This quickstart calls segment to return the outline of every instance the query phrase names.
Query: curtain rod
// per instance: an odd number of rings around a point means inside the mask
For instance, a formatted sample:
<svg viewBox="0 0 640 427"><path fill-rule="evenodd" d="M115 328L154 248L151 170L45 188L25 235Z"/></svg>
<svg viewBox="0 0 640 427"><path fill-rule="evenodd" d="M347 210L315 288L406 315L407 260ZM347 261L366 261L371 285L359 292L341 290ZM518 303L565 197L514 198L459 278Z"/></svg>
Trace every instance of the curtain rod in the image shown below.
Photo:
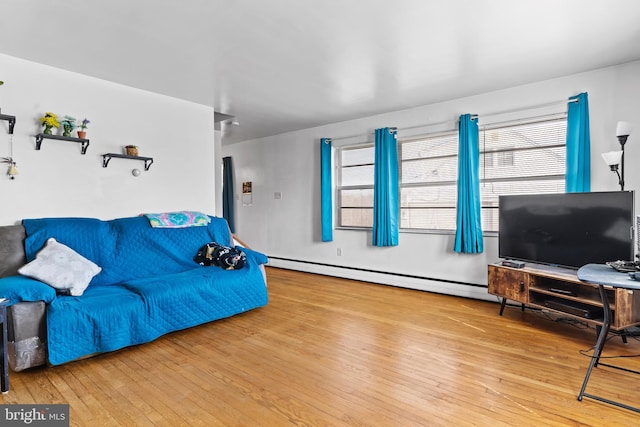
<svg viewBox="0 0 640 427"><path fill-rule="evenodd" d="M557 104L566 103L568 104L580 101L576 98L574 99L560 100L532 106L523 107L518 109L502 111L479 115L477 114L471 114L472 118L497 116L498 115L513 113L547 107L553 106ZM459 120L447 120L444 121L405 127L399 130L409 130L424 127L438 126L453 123ZM357 134L348 136L333 138L329 138L330 140L335 141L366 136L369 134ZM390 129L398 130L398 128L393 127Z"/></svg>
<svg viewBox="0 0 640 427"><path fill-rule="evenodd" d="M562 103L568 103L580 102L577 98L575 99L561 100L533 106L519 108L519 109L501 111L481 115L484 117L489 117L499 115L512 113L541 108L554 106L554 105Z"/></svg>

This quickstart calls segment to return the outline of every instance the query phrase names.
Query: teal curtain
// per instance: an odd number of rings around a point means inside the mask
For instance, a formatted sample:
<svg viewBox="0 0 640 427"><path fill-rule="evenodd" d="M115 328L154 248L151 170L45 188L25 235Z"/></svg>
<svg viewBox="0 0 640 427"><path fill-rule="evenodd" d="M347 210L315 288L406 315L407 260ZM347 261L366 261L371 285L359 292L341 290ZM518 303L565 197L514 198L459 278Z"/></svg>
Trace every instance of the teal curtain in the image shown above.
<svg viewBox="0 0 640 427"><path fill-rule="evenodd" d="M380 128L375 131L374 189L373 214L373 228L372 245L377 246L398 246L399 226L398 220L399 212L398 167L398 158L396 132L394 128Z"/></svg>
<svg viewBox="0 0 640 427"><path fill-rule="evenodd" d="M234 207L233 173L232 158L230 157L223 157L223 188L222 192L223 206L223 216L227 221L231 232L235 234Z"/></svg>
<svg viewBox="0 0 640 427"><path fill-rule="evenodd" d="M457 211L456 230L454 250L460 253L483 253L483 242L481 216L480 184L479 173L479 133L477 121L477 117L473 117L469 114L460 116L459 125L458 183L457 194Z"/></svg>
<svg viewBox="0 0 640 427"><path fill-rule="evenodd" d="M328 242L333 240L333 222L332 215L333 211L332 200L332 141L328 138L322 138L320 142L321 147L321 216L322 238L322 242Z"/></svg>
<svg viewBox="0 0 640 427"><path fill-rule="evenodd" d="M570 102L568 106L566 145L566 192L590 192L590 131L589 120L588 97L587 93L583 93L569 98Z"/></svg>

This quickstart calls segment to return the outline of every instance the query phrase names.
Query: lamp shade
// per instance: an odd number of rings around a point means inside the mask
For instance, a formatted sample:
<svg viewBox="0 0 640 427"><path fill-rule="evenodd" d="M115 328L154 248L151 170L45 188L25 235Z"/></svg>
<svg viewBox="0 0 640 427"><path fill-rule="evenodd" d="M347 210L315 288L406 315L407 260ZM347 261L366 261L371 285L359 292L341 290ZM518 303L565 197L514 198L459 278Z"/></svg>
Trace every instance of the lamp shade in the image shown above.
<svg viewBox="0 0 640 427"><path fill-rule="evenodd" d="M620 121L617 123L616 132L616 136L626 136L630 135L633 128L633 126L628 122Z"/></svg>
<svg viewBox="0 0 640 427"><path fill-rule="evenodd" d="M18 171L15 165L15 163L11 163L9 166L7 173L10 177L12 177L18 174Z"/></svg>
<svg viewBox="0 0 640 427"><path fill-rule="evenodd" d="M623 152L621 151L610 151L612 152L602 153L602 157L608 166L613 166L621 164L621 160Z"/></svg>

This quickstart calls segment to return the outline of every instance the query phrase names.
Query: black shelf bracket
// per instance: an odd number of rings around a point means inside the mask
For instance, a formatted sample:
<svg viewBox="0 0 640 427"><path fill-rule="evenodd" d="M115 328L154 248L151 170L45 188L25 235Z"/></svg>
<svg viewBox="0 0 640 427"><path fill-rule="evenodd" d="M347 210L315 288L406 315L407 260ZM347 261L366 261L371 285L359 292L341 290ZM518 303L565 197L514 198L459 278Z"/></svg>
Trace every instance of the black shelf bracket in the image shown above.
<svg viewBox="0 0 640 427"><path fill-rule="evenodd" d="M81 154L86 154L87 149L90 144L90 140L81 138L69 137L57 135L52 135L42 133L35 135L36 141L36 150L40 150L43 139L49 139L66 141L80 143L81 145Z"/></svg>
<svg viewBox="0 0 640 427"><path fill-rule="evenodd" d="M110 162L111 158L119 158L136 160L140 160L144 161L144 167L145 171L148 171L151 165L154 161L152 157L132 156L120 154L112 153L107 153L102 155L103 157L103 167L106 168Z"/></svg>
<svg viewBox="0 0 640 427"><path fill-rule="evenodd" d="M11 115L0 114L0 120L4 120L9 122L9 134L13 134L14 132L14 128L16 121L16 117Z"/></svg>

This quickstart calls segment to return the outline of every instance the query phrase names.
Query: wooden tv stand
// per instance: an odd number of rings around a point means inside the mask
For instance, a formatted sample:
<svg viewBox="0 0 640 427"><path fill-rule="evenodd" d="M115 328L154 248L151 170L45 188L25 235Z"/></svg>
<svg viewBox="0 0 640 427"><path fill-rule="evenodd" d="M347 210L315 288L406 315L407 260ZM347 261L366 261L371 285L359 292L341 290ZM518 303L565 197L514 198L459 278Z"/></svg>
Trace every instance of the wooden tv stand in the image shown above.
<svg viewBox="0 0 640 427"><path fill-rule="evenodd" d="M577 319L600 327L603 321L602 314L596 313L602 306L598 286L586 283L578 279L576 270L531 263L527 263L524 268L517 268L509 267L498 264L489 264L488 269L488 293L502 297L500 312L501 316L507 299L522 303L522 307L527 306L544 309L556 314ZM618 331L640 324L640 291L617 288L607 287L606 291L613 315L611 329ZM584 315L577 313L573 308L593 307L595 312ZM563 303L570 308L562 308Z"/></svg>

